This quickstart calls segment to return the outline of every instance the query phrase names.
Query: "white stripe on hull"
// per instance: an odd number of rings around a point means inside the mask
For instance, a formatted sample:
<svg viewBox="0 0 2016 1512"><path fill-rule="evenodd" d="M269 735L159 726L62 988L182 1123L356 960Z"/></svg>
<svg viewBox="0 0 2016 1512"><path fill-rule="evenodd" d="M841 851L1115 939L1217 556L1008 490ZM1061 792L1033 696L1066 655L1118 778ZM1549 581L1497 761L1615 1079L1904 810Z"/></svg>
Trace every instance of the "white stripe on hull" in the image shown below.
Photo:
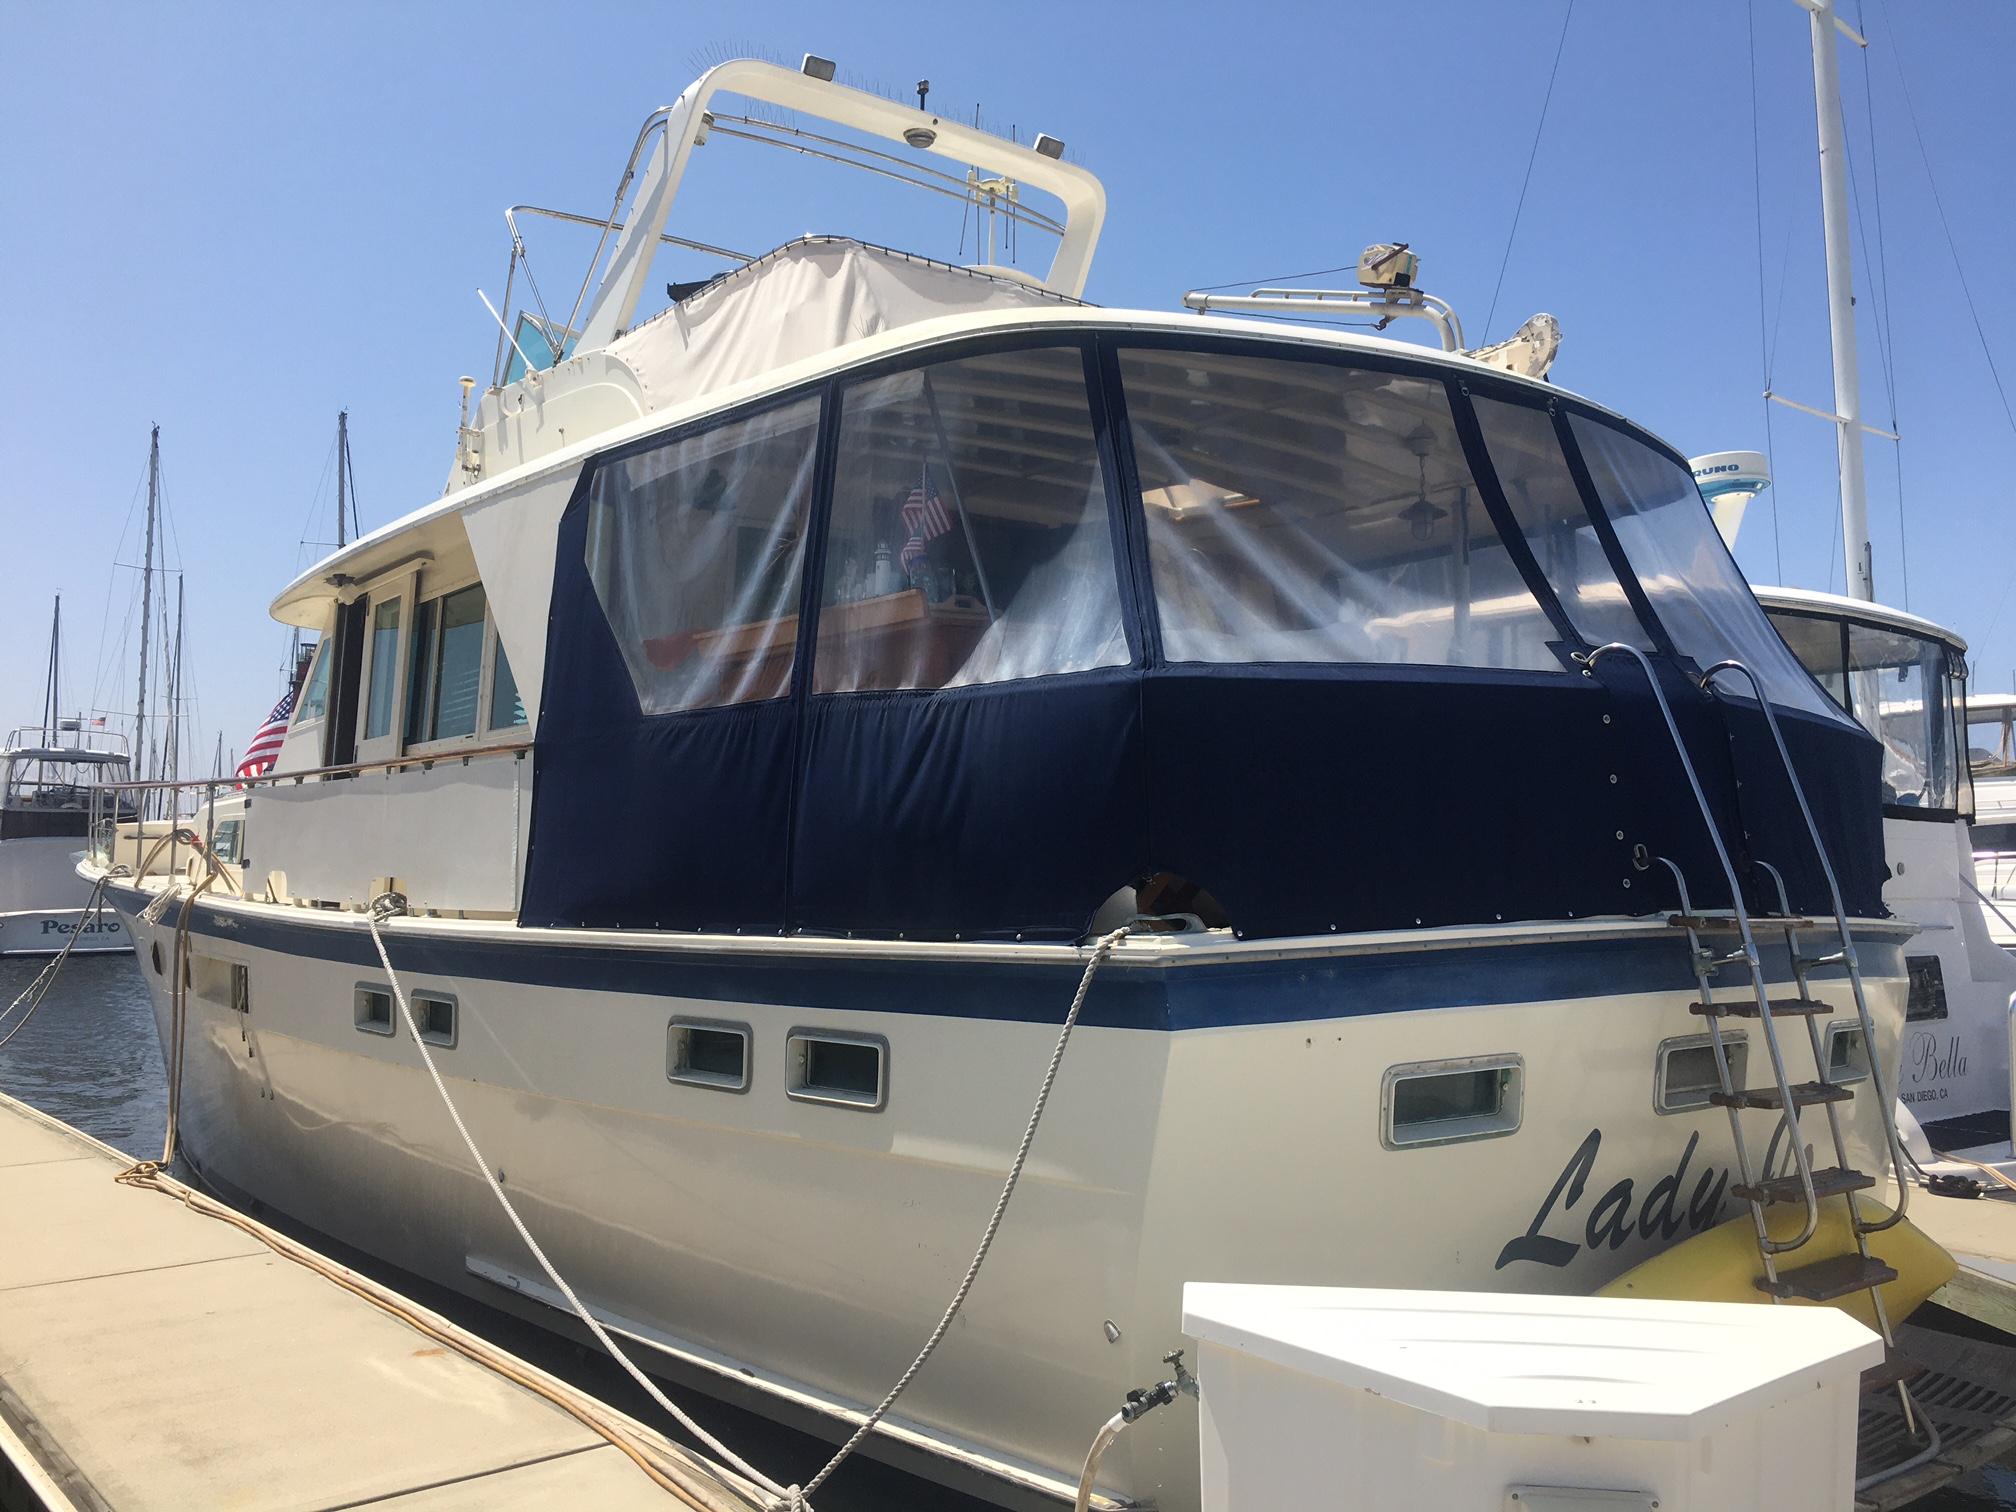
<svg viewBox="0 0 2016 1512"><path fill-rule="evenodd" d="M1653 1112L1655 1047L1703 1027L1679 991L1177 1031L1081 1027L1073 1041L1016 1201L958 1325L900 1407L906 1421L1067 1478L1126 1388L1158 1380L1179 1336L1180 1283L1191 1279L1584 1293L1713 1218L1731 1144L1722 1111ZM880 1397L933 1324L978 1240L1055 1036L1055 1024L581 991L409 973L405 986L446 988L460 1003L459 1043L436 1053L468 1123L543 1245L589 1304L817 1393L864 1405ZM470 1264L528 1276L533 1266L473 1172L407 1038L358 1032L352 994L377 971L204 936L196 955L249 966L250 1013L235 1013L199 960L190 1004L181 1129L205 1171L319 1229L429 1279L496 1303ZM1392 1064L1506 1052L1525 1057L1524 1122L1513 1136L1392 1152L1380 1143L1381 1076ZM881 1114L786 1099L785 1032L806 1025L888 1037L891 1096ZM1105 1471L1113 1488L1177 1512L1195 1506L1195 1414L1169 1411L1122 1440ZM745 1096L667 1082L666 1020L682 1012L751 1024L753 1087ZM1895 1065L1902 981L1871 982L1885 1064ZM1880 1170L1878 1112L1865 1095L1849 1107L1857 1164ZM1562 1264L1500 1260L1508 1243L1531 1234ZM1813 1074L1803 1034L1785 1036L1794 1079ZM136 923L138 933L172 959L169 928ZM165 1035L168 983L146 970ZM499 926L499 960L533 932ZM1754 1114L1753 1155L1765 1145L1768 1115ZM357 929L338 915L302 928Z"/></svg>

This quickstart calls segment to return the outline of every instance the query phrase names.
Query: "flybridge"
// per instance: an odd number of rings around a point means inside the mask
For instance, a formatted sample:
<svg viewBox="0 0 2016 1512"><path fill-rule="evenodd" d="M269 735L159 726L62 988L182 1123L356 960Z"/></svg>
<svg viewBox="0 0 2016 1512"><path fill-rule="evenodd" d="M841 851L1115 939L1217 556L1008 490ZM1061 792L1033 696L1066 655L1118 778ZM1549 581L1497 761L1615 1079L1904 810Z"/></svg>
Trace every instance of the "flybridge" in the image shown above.
<svg viewBox="0 0 2016 1512"><path fill-rule="evenodd" d="M721 138L767 145L957 199L979 211L990 258L999 226L1053 236L1057 245L1043 278L987 261L967 270L871 248L880 267L863 275L874 287L851 286L827 303L832 319L806 319L786 301L740 299L745 308L773 302L771 366L842 339L856 339L903 320L1004 302L1081 297L1105 216L1105 192L1093 173L1062 160L1064 143L1047 133L1024 145L930 111L925 83L915 107L834 82L832 62L808 55L798 72L757 60L733 60L711 69L641 127L605 218L519 205L506 212L513 247L505 289L493 381L470 412L475 379L464 379L464 411L449 492L664 406L667 388L644 379L616 350L631 331L660 247L679 246L740 264L745 273L770 273L792 248L761 256L688 237L675 209L694 152ZM532 215L600 229L594 253L565 317L546 305L531 270L518 220ZM755 279L732 275L703 284L671 286L675 310L685 314L696 294L748 289ZM724 96L794 113L790 124L725 109ZM1050 214L1023 201L1025 188L1055 197L1062 214ZM521 272L531 307L512 310ZM805 119L850 133L844 138L798 122ZM933 165L933 157L962 164L963 175ZM690 396L688 380L670 386ZM901 263L893 278L877 275Z"/></svg>

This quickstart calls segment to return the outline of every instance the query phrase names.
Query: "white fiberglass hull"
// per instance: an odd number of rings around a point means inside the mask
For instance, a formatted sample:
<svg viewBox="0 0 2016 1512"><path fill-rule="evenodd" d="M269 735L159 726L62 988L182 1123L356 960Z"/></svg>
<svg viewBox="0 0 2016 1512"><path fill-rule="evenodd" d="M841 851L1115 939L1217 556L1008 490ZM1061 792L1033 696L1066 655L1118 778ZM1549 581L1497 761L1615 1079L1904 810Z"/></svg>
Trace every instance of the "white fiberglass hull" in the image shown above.
<svg viewBox="0 0 2016 1512"><path fill-rule="evenodd" d="M83 843L78 837L30 836L0 840L0 956L57 954L75 937L74 952L104 953L131 950L131 936L111 907L85 908L92 900L92 882L78 876L77 862Z"/></svg>
<svg viewBox="0 0 2016 1512"><path fill-rule="evenodd" d="M1132 940L1105 969L1067 1056L1021 1187L957 1327L898 1407L899 1424L996 1473L1065 1482L1126 1388L1160 1379L1180 1338L1180 1284L1191 1279L1581 1292L1729 1214L1730 1131L1721 1109L1654 1113L1654 1062L1662 1040L1700 1033L1682 938L1655 923L1609 929L1424 932L1418 945L1189 949ZM533 1231L588 1304L694 1362L709 1361L785 1403L872 1404L911 1359L964 1269L995 1198L1082 962L1064 947L892 947L628 937L402 919L386 930L405 987L446 991L459 1004L456 1043L435 1052L464 1117ZM468 1162L402 1023L390 1037L357 1029L354 989L384 980L356 915L204 900L195 910L180 1129L203 1172L401 1268L553 1323L536 1269ZM1516 1133L1444 1146L1392 1149L1382 1143L1382 1077L1393 1065L1507 1053L1523 1058L1523 1107ZM785 1035L804 1026L887 1037L888 1103L880 1112L795 1101L784 1094ZM1105 1485L1173 1512L1196 1505L1195 1415L1186 1407L1153 1416L1106 1460ZM750 1025L752 1079L744 1094L667 1081L666 1021L678 1013ZM1885 1063L1894 1066L1903 987L1894 931L1865 950ZM1881 1171L1879 1110L1866 1095L1848 1106L1856 1164ZM133 919L146 895L121 885L112 894L141 940L172 961L173 929ZM1136 1027L1100 1022L1101 1006L1152 991L1164 1011ZM143 966L168 1035L167 977ZM1803 1039L1787 1035L1789 1070L1813 1074ZM1768 1115L1754 1114L1753 1154L1768 1143ZM234 964L248 1008L231 1007ZM814 1467L769 1466L787 1481ZM673 1354L643 1357L677 1375Z"/></svg>

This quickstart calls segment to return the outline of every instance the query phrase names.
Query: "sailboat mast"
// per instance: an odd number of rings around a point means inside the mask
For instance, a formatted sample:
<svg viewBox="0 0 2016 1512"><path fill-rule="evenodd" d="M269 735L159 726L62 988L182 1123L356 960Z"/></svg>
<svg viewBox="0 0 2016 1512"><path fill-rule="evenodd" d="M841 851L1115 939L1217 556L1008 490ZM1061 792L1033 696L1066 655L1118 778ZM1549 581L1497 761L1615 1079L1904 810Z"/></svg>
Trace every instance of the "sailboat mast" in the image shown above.
<svg viewBox="0 0 2016 1512"><path fill-rule="evenodd" d="M348 469L347 410L339 411L338 440L338 452L336 465L337 515L337 546L339 550L347 544L346 529L346 476Z"/></svg>
<svg viewBox="0 0 2016 1512"><path fill-rule="evenodd" d="M141 614L141 634L135 720L135 743L136 781L147 781L147 701L149 644L151 633L153 566L157 521L159 482L159 426L155 425L151 430Z"/></svg>
<svg viewBox="0 0 2016 1512"><path fill-rule="evenodd" d="M60 717L60 634L61 606L60 593L55 598L47 675L45 685L45 702L43 718L43 743L45 747L52 745Z"/></svg>
<svg viewBox="0 0 2016 1512"><path fill-rule="evenodd" d="M1834 0L1796 0L1809 11L1813 59L1836 424L1845 575L1848 596L1867 601L1875 599L1868 518L1851 255L1848 171L1841 105Z"/></svg>
<svg viewBox="0 0 2016 1512"><path fill-rule="evenodd" d="M174 639L169 671L165 735L160 777L172 783L179 778L179 745L182 695L182 662L184 615L183 579L178 572L176 584L176 611ZM176 795L171 792L168 796L169 813L173 814Z"/></svg>

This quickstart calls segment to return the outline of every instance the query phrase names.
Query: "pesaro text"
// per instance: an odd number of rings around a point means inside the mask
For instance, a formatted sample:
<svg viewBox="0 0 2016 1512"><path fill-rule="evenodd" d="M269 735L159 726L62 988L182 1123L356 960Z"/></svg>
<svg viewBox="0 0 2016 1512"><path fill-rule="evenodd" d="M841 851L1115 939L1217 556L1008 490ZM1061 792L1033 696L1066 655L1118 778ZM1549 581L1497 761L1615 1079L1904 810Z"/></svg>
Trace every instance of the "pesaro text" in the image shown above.
<svg viewBox="0 0 2016 1512"><path fill-rule="evenodd" d="M1670 1240L1683 1232L1697 1232L1713 1226L1719 1220L1730 1172L1705 1163L1687 1191L1691 1163L1699 1142L1699 1132L1690 1135L1673 1171L1653 1182L1640 1199L1633 1181L1627 1177L1614 1183L1588 1208L1578 1241L1546 1231L1551 1227L1574 1233L1572 1214L1581 1205L1602 1144L1602 1130L1593 1128L1570 1158L1523 1233L1504 1244L1494 1269L1522 1261L1564 1268L1583 1250L1620 1249L1633 1238Z"/></svg>
<svg viewBox="0 0 2016 1512"><path fill-rule="evenodd" d="M41 933L45 935L53 934L64 936L80 933L87 935L121 933L121 925L116 918L100 917L79 923L52 918L43 919L41 923Z"/></svg>

